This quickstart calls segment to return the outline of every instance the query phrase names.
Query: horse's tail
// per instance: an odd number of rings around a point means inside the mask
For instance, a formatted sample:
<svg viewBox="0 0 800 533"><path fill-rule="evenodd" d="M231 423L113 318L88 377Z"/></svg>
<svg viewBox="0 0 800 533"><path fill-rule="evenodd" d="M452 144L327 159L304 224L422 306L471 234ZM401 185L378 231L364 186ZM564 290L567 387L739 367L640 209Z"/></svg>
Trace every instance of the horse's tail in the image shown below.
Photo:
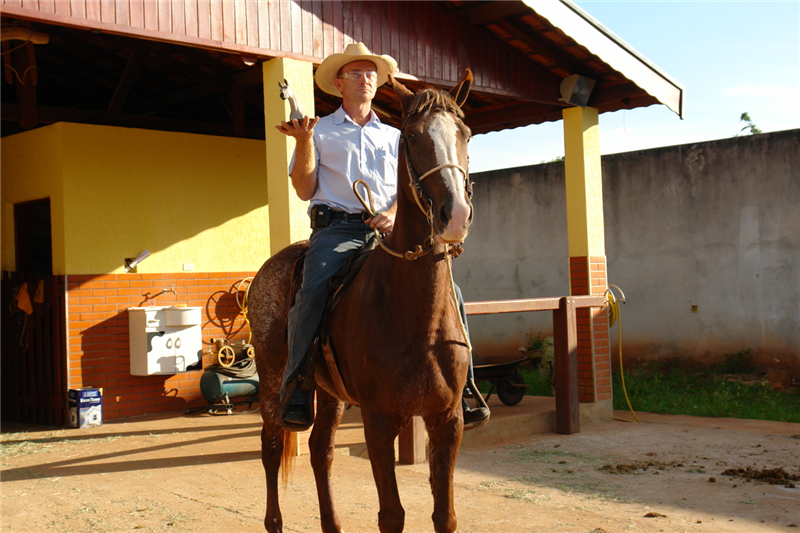
<svg viewBox="0 0 800 533"><path fill-rule="evenodd" d="M297 434L290 431L281 430L282 450L280 462L281 478L283 482L284 490L288 487L289 478L294 465L294 458L296 455L292 452L296 445Z"/></svg>

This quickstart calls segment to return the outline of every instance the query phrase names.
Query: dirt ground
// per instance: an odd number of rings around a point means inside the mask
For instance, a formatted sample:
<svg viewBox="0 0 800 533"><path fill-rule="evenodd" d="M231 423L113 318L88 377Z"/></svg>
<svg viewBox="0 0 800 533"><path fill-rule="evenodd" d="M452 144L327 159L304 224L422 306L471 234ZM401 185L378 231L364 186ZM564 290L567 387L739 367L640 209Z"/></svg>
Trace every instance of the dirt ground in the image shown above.
<svg viewBox="0 0 800 533"><path fill-rule="evenodd" d="M646 532L744 532L798 531L800 514L800 424L639 414L640 424L617 421L586 426L575 436L548 434L518 439L501 445L461 448L455 479L456 508L460 532L579 532L583 533ZM109 422L99 428L79 429L3 428L1 482L2 532L93 532L178 531L218 533L263 531L265 489L259 455L259 415L238 412L232 416L174 415ZM360 419L357 411L348 414L339 433L334 468L335 499L346 532L377 531L377 497L368 460L359 457ZM281 496L286 532L319 531L318 507L308 456L298 458L290 483ZM397 477L406 514L406 532L430 532L432 505L426 464L397 466ZM779 485L747 478L766 471L773 480L786 474ZM615 413L629 419L631 413Z"/></svg>

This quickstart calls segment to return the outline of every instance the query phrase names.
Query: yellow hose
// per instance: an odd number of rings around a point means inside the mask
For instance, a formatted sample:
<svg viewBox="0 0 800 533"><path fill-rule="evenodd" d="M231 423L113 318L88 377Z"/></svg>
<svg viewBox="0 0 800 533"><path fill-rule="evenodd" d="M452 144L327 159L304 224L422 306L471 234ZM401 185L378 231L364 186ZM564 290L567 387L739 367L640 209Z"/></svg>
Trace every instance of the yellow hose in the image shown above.
<svg viewBox="0 0 800 533"><path fill-rule="evenodd" d="M619 303L612 290L611 287L616 288L620 293L622 302L625 303L625 297L620 288L615 285L609 284L609 288L606 291L606 301L608 306L609 322L611 328L616 322L618 327L619 364L622 389L629 409L633 415L636 423L640 422L634 410L631 405L627 392L625 383L623 367L622 352L621 317ZM634 421L614 417L615 420L634 423Z"/></svg>
<svg viewBox="0 0 800 533"><path fill-rule="evenodd" d="M247 314L247 297L249 293L250 285L252 281L253 277L249 277L241 280L238 284L236 288L236 294L235 292L236 301L239 306L247 325L248 329L248 344L250 344L252 340L252 332L250 327L249 320ZM244 295L241 302L239 302L239 293L241 289L243 284L247 282L247 287Z"/></svg>

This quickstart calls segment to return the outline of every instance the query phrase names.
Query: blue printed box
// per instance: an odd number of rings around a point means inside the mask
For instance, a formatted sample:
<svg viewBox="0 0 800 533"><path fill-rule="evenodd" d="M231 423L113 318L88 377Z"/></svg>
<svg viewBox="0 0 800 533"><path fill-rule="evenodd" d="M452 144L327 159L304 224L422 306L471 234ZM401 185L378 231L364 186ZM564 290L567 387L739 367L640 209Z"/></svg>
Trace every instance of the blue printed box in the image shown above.
<svg viewBox="0 0 800 533"><path fill-rule="evenodd" d="M80 389L69 389L68 394L69 418L69 426L78 428L102 426L102 389L94 388L82 388Z"/></svg>

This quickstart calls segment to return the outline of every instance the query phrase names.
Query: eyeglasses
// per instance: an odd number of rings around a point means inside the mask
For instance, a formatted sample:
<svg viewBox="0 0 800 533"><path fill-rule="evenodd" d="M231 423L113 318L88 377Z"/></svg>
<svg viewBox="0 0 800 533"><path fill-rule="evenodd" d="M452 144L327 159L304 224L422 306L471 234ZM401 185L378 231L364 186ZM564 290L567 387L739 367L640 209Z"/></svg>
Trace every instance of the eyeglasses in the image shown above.
<svg viewBox="0 0 800 533"><path fill-rule="evenodd" d="M377 71L368 71L352 70L343 73L339 78L344 78L348 79L352 81L359 81L362 77L371 82L375 82L377 79Z"/></svg>

